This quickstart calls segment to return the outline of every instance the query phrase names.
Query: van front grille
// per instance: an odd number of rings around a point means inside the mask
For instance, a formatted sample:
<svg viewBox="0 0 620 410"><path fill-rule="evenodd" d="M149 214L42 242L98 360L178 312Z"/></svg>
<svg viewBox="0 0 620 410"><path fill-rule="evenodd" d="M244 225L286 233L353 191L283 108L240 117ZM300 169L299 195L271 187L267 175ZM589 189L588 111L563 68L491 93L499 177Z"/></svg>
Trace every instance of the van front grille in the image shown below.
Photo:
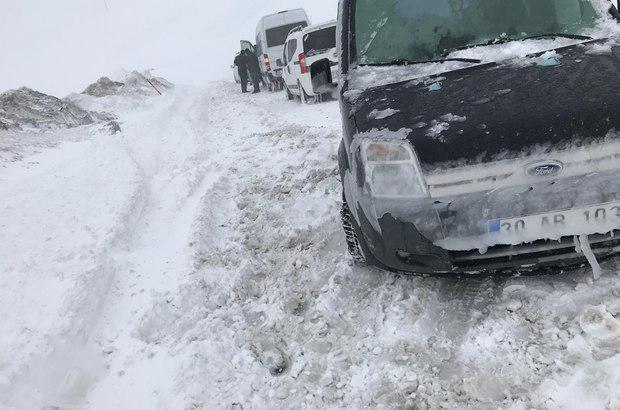
<svg viewBox="0 0 620 410"><path fill-rule="evenodd" d="M555 241L549 240L541 240L526 244L516 245L500 245L489 248L486 253L482 254L478 251L453 251L449 252L455 271L471 272L508 270L513 271L535 271L543 267L578 265L586 262L585 256L579 251L579 247L575 237L568 236ZM606 258L620 253L620 231L616 230L606 235L591 235L589 239L592 250L598 258Z"/></svg>

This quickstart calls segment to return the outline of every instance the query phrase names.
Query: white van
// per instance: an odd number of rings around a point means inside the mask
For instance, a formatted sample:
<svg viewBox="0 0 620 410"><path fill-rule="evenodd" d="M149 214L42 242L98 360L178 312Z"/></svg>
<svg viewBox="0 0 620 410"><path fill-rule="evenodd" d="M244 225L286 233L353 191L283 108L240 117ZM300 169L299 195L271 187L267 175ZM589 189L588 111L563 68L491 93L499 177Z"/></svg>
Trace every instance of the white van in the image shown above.
<svg viewBox="0 0 620 410"><path fill-rule="evenodd" d="M262 74L270 90L283 90L282 71L284 64L282 60L284 44L289 33L294 27L306 27L311 23L304 9L300 8L281 12L265 16L259 21L256 31L256 53L259 59Z"/></svg>
<svg viewBox="0 0 620 410"><path fill-rule="evenodd" d="M301 101L306 103L315 101L324 95L329 95L333 90L339 79L339 61L336 49L336 20L326 23L303 28L294 28L287 38L283 54L284 64L283 77L285 84L288 99L293 100L295 96L300 97Z"/></svg>

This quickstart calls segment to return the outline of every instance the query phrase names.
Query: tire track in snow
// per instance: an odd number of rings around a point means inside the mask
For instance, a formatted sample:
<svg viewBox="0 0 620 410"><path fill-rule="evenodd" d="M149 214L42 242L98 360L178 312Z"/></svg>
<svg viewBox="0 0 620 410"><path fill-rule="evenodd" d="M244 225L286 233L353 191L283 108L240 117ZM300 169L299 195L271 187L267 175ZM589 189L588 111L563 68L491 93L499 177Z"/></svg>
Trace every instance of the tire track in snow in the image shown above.
<svg viewBox="0 0 620 410"><path fill-rule="evenodd" d="M70 408L77 405L103 372L105 362L101 352L114 349L114 344L100 337L130 339L130 323L140 310L147 308L150 295L136 295L132 288L151 289L175 288L187 272L182 270L182 253L192 229L195 210L203 192L207 189L217 171L206 166L203 161L207 154L203 130L205 98L203 93L192 94L178 90L173 96L167 96L167 101L159 103L160 108L153 112L139 113L126 121L124 133L113 140L122 149L138 171L140 178L126 211L120 217L117 230L103 247L102 252L94 257L98 265L83 274L80 283L71 292L66 309L69 319L62 332L52 341L48 354L38 359L33 368L18 380L24 386L31 385L33 379L39 378L41 394L43 404ZM142 300L135 304L127 301L137 296ZM176 263L176 267L168 266L170 261ZM167 256L157 253L173 252Z"/></svg>
<svg viewBox="0 0 620 410"><path fill-rule="evenodd" d="M148 310L153 296L174 289L186 280L191 270L191 260L187 254L196 215L202 196L218 178L219 172L213 165L208 163L208 155L218 144L215 135L204 126L207 120L205 108L208 103L203 92L196 95L184 93L169 105L170 110L160 117L166 122L156 135L165 150L161 150L155 163L147 159L147 166L150 165L149 184L151 193L145 211L139 219L139 224L128 237L123 248L117 251L115 258L129 276L119 277L116 281L94 339L111 357L107 360L112 368L127 360L133 360L131 355L138 355L141 348L134 338L135 327L140 316ZM141 143L132 148L140 150Z"/></svg>
<svg viewBox="0 0 620 410"><path fill-rule="evenodd" d="M97 139L84 138L81 142L66 143L32 158L36 165L17 164L8 171L16 174L7 177L11 199L4 203L21 202L16 215L10 208L4 210L3 216L12 220L3 232L14 236L10 241L3 239L2 253L7 252L2 261L9 264L8 270L3 270L3 280L8 280L15 275L25 275L12 281L15 295L24 299L13 300L8 311L22 314L23 326L31 326L30 335L12 359L15 371L7 375L6 383L0 383L0 392L7 391L7 405L29 408L32 400L37 399L39 394L48 395L48 386L35 385L40 381L47 383L44 366L45 353L50 351L75 328L78 322L75 308L92 294L87 289L95 284L104 285L99 281L97 264L103 250L115 241L115 231L123 222L123 215L132 208L131 195L135 182L135 167L127 161L126 153L106 136L94 134ZM92 185L92 180L101 176L101 169L116 162L122 163L116 168L109 171L110 177L116 179L96 185ZM29 312L23 311L24 300L29 301ZM114 196L126 194L127 198ZM37 387L37 395L31 392Z"/></svg>

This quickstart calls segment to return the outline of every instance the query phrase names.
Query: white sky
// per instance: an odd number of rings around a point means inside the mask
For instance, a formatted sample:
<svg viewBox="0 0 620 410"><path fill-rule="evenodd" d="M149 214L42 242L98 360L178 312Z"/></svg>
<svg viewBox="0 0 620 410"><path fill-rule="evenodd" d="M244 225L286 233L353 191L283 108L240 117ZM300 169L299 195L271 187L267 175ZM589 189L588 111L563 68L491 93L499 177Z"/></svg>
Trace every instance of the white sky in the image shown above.
<svg viewBox="0 0 620 410"><path fill-rule="evenodd" d="M336 18L338 0L84 0L0 0L0 91L25 86L61 97L75 91L80 92L89 84L104 75L110 76L122 69L129 70L155 68L155 74L163 76L176 83L201 84L213 80L232 79L230 67L240 39L253 40L257 21L264 14L304 6L314 24Z"/></svg>

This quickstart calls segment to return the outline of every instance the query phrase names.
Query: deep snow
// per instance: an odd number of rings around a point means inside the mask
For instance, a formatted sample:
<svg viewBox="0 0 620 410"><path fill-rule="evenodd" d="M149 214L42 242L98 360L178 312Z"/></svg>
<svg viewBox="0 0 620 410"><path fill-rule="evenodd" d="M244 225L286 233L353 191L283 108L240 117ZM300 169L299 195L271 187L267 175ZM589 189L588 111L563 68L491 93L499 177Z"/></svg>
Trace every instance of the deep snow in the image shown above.
<svg viewBox="0 0 620 410"><path fill-rule="evenodd" d="M590 270L545 277L521 278L426 278L398 275L352 265L339 224L340 188L336 156L340 135L340 121L337 102L305 106L287 102L283 94L240 95L234 83L214 83L202 89L178 87L161 97L72 95L70 99L89 111L109 112L117 116L123 132L112 135L99 125L45 132L0 133L0 355L0 407L22 409L47 407L105 409L388 407L449 408L619 408L620 404L620 279L614 262L603 264L603 276L592 283Z"/></svg>

